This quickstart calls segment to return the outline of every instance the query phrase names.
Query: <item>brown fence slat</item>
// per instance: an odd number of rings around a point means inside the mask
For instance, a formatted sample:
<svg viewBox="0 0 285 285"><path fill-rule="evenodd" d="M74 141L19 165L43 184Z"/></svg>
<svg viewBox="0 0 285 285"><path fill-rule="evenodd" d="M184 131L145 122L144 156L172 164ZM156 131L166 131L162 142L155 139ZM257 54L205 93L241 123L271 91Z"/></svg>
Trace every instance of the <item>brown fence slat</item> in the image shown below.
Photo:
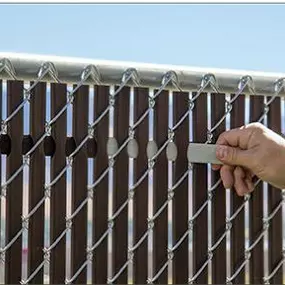
<svg viewBox="0 0 285 285"><path fill-rule="evenodd" d="M107 175L94 190L93 207L93 244L95 244L105 232L108 227L108 175ZM108 166L107 147L109 119L107 114L96 127L95 131L95 135L97 143L97 148L98 150L97 155L94 161L94 181L96 181ZM107 238L105 238L103 242L97 247L93 253L93 283L98 284L103 284L107 282ZM94 109L94 120L106 109L109 103L109 86L95 86Z"/></svg>
<svg viewBox="0 0 285 285"><path fill-rule="evenodd" d="M114 222L114 275L118 272L125 263L127 259L128 218L128 207L125 207L123 211L119 215ZM130 91L130 87L124 87L121 92L117 95L116 99L114 127L114 136L117 140L119 147L128 138L129 124L129 114L130 102L129 97ZM128 196L128 157L126 149L125 149L117 156L114 168L114 212L127 200ZM127 269L117 279L116 283L127 283Z"/></svg>
<svg viewBox="0 0 285 285"><path fill-rule="evenodd" d="M65 220L66 214L66 177L64 174L55 185L51 188L50 209L50 243L52 244L65 229L66 224ZM66 165L65 151L66 129L66 113L61 115L61 116L52 127L52 137L54 138L56 145L56 150L54 155L51 159L51 181L55 178ZM65 260L66 262L65 253L65 238L63 238L52 251L50 258L50 281L53 285L65 282ZM51 84L51 119L66 105L66 96L67 88L65 84Z"/></svg>
<svg viewBox="0 0 285 285"><path fill-rule="evenodd" d="M226 191L222 183L214 190L212 202L213 225L212 228L213 232L213 236L212 244L215 244L223 234L225 232L226 204ZM226 280L226 237L223 240L213 253L213 283L224 283ZM225 113L225 94L211 94L211 122L212 127L222 118ZM214 132L213 135L214 135L213 142L215 142L218 137L225 129L225 119ZM212 171L212 186L219 180L220 176L217 171Z"/></svg>
<svg viewBox="0 0 285 285"><path fill-rule="evenodd" d="M160 215L155 221L154 232L154 268L155 275L167 260L167 210L164 210ZM157 211L167 199L167 195L168 183L167 177L168 165L165 153L165 151L163 151L156 160L154 171L154 179L153 183L154 191L154 213L158 212ZM167 132L168 128L168 91L164 91L156 98L156 102L154 114L154 137L156 141L159 149L163 145L168 136ZM167 283L167 270L165 270L157 280L156 283Z"/></svg>
<svg viewBox="0 0 285 285"><path fill-rule="evenodd" d="M244 210L239 213L239 214L232 223L231 236L231 258L232 262L231 263L232 267L231 269L232 275L239 267L244 259L244 242L245 238L244 229ZM231 129L240 127L244 125L245 119L245 97L242 95L237 98L233 104L233 108L231 112L231 117L230 121ZM244 201L244 198L237 195L233 188L231 193L232 201L232 214L236 212L236 211L241 205ZM241 284L245 282L245 275L243 269L240 274L232 281L236 284Z"/></svg>
<svg viewBox="0 0 285 285"><path fill-rule="evenodd" d="M15 236L22 227L22 223L21 219L22 211L23 176L21 172L10 184L7 188L7 192L6 225L7 225L6 232L6 245ZM7 166L6 179L9 179L13 174L22 164L22 143L21 139L23 135L23 110L20 110L14 118L9 122L8 133L12 142L12 147L10 155L7 158ZM22 239L19 237L7 252L6 259L6 283L18 283L21 279L21 267ZM9 116L22 101L23 99L23 81L7 81L7 115Z"/></svg>
<svg viewBox="0 0 285 285"><path fill-rule="evenodd" d="M134 243L138 243L137 242L147 230L148 204L148 179L147 178L135 189L134 204L134 222L135 226ZM136 130L135 137L137 139L139 146L139 154L135 162L134 170L135 172L134 181L136 182L143 174L146 171L148 163L146 152L147 145L148 139L148 118L145 118L143 122L140 124ZM136 251L134 255L134 267L135 265L134 274L134 280L136 284L141 284L146 283L147 277L147 238L139 247ZM136 122L141 116L148 107L148 98L149 90L146 88L135 88L134 92L135 92L134 96L135 100L134 104L135 112L134 121Z"/></svg>
<svg viewBox="0 0 285 285"><path fill-rule="evenodd" d="M71 255L72 265L72 277L86 260L87 232L87 206L84 206L78 214L73 219L71 243L72 257ZM88 182L86 145L77 153L74 159L72 169L72 214L81 203L87 196L87 182ZM88 133L88 113L89 91L89 86L81 86L75 95L73 106L73 136L78 146ZM86 283L86 267L79 275L75 282L78 284Z"/></svg>
<svg viewBox="0 0 285 285"><path fill-rule="evenodd" d="M174 233L173 244L175 245L187 230L188 228L188 179L186 178L175 191L173 203L174 209L173 224L174 222ZM178 128L175 132L175 141L178 151L178 156L175 162L173 180L174 185L186 171L188 171L187 149L189 140L189 121L188 116L183 123ZM174 263L174 283L185 284L188 282L188 241L186 238L175 252L173 261ZM188 110L188 99L189 93L174 92L173 97L174 126L178 121Z"/></svg>
<svg viewBox="0 0 285 285"><path fill-rule="evenodd" d="M263 214L263 192L262 181L255 189L251 199L250 200L250 245L258 237L261 232L263 228L262 218ZM250 266L250 282L256 284L260 284L264 281L262 280L263 274L263 243L261 240L252 251ZM250 121L257 121L262 113L264 104L264 96L250 96Z"/></svg>
<svg viewBox="0 0 285 285"><path fill-rule="evenodd" d="M276 214L271 223L269 230L269 266L269 273L271 273L277 265L282 258L282 207ZM280 134L281 132L281 99L276 97L270 106L270 110L268 116L268 127L274 131ZM269 199L269 206L268 210L270 214L280 202L282 200L281 195L281 190L269 185L268 189L269 193L268 197ZM282 275L282 265L270 282L274 284L280 284L283 282ZM269 96L268 100L271 98Z"/></svg>
<svg viewBox="0 0 285 285"><path fill-rule="evenodd" d="M44 195L45 171L45 158L43 148L43 143L32 153L30 161L29 182L29 211L31 211L42 198ZM29 273L31 274L39 265L43 259L44 233L44 203L30 219L29 226L29 239L28 237L29 245ZM30 102L30 133L35 143L39 140L45 131L46 91L46 83L38 83L32 91L32 94ZM35 284L43 283L43 269L41 269L35 277L30 282Z"/></svg>
<svg viewBox="0 0 285 285"><path fill-rule="evenodd" d="M194 222L193 248L194 262L194 274L198 271L207 259L207 255L208 241L207 242L208 235L207 222L208 224L207 215L207 209L204 209ZM194 142L198 142L203 143L207 140L207 94L203 93L195 100L195 106L193 112L193 138ZM194 195L193 199L194 215L208 198L207 193L207 165L199 164L193 164L193 191ZM208 283L207 272L206 268L195 281L199 284L204 284ZM195 93L192 94L195 96Z"/></svg>

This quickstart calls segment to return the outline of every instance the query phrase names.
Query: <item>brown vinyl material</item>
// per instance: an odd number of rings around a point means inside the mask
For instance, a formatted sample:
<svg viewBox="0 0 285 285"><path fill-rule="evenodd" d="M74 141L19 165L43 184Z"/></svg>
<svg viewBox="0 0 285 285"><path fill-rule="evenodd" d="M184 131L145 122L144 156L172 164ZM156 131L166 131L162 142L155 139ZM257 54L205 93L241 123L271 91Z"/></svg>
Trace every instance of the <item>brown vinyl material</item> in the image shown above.
<svg viewBox="0 0 285 285"><path fill-rule="evenodd" d="M29 224L29 235L28 239L29 243L29 271L31 275L42 261L43 257L44 235L44 203L30 219ZM45 158L43 148L43 143L31 154L29 177L30 181L29 194L29 211L31 211L42 198L44 196L45 170ZM34 141L38 141L45 132L46 100L46 83L40 83L32 90L30 104L30 133ZM43 270L40 270L31 282L36 284L43 283Z"/></svg>
<svg viewBox="0 0 285 285"><path fill-rule="evenodd" d="M22 212L23 180L23 176L21 172L7 187L6 212L6 244L10 242L22 227L22 219L21 221ZM10 154L7 158L7 166L6 179L7 181L22 164L22 142L21 138L23 137L23 109L17 113L17 115L9 122L8 133L12 142L12 150ZM6 252L6 283L10 283L14 284L19 282L21 278L22 241L20 236ZM7 81L7 115L9 116L23 100L23 81Z"/></svg>
<svg viewBox="0 0 285 285"><path fill-rule="evenodd" d="M50 205L50 219L51 223L50 240L51 244L56 241L57 237L65 230L66 222L65 223L66 211L66 175L63 175L56 184L52 187ZM56 143L56 150L54 155L51 159L51 181L55 179L60 172L66 165L65 149L66 131L66 113L64 113L56 122L52 128L52 136ZM64 282L65 278L65 264L66 260L65 255L65 246L66 248L65 238L63 238L52 251L50 258L50 271L52 272L50 282L54 284ZM51 119L65 106L66 102L67 86L64 84L51 84Z"/></svg>

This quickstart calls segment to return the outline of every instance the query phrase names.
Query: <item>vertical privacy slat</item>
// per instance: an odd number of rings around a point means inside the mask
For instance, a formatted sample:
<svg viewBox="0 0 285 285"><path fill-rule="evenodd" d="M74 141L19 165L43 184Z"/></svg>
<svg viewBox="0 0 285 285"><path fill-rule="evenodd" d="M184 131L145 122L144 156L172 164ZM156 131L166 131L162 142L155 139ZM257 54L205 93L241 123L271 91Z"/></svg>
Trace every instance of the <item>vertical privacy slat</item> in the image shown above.
<svg viewBox="0 0 285 285"><path fill-rule="evenodd" d="M31 156L30 163L29 179L30 183L29 196L29 211L31 211L42 198L44 195L45 171L45 158L43 149L43 145L41 143ZM30 219L29 226L29 269L30 275L36 269L43 259L44 226L44 207L43 204ZM34 141L37 142L44 133L45 129L46 91L46 83L38 83L36 87L32 91L30 103L30 133ZM43 270L40 270L38 274L30 281L33 283L43 283Z"/></svg>
<svg viewBox="0 0 285 285"><path fill-rule="evenodd" d="M271 222L269 230L269 273L272 272L282 258L282 212L281 207ZM268 116L268 127L277 133L281 133L281 108L280 106L281 102L280 98L275 98L270 106L270 110ZM269 185L268 189L269 193L269 214L272 212L282 199L280 190L270 185ZM276 273L272 279L270 283L277 284L282 284L282 269L280 268ZM270 97L267 99L270 100Z"/></svg>
<svg viewBox="0 0 285 285"><path fill-rule="evenodd" d="M225 232L226 202L226 190L221 183L214 191L212 202L213 220L213 245L217 242ZM213 251L213 283L224 283L226 279L226 238L224 238L217 248ZM222 118L225 113L225 94L211 94L211 126L214 127L217 123ZM225 119L214 132L213 142L215 142L220 134L225 130ZM212 170L212 186L219 180L220 176L218 172Z"/></svg>
<svg viewBox="0 0 285 285"><path fill-rule="evenodd" d="M114 231L114 250L115 254L114 267L114 274L116 274L126 262L128 257L127 253L128 223L128 215L127 206L124 209L115 220ZM129 112L130 104L129 99L130 87L124 87L122 91L116 96L115 117L115 125L114 130L115 138L117 138L118 144L120 147L128 137L129 132ZM114 200L114 212L116 212L119 208L128 198L128 157L126 147L116 158L116 162L114 168L115 175ZM116 283L127 283L127 269L117 278Z"/></svg>
<svg viewBox="0 0 285 285"><path fill-rule="evenodd" d="M51 245L65 229L66 221L65 223L66 211L66 175L63 175L51 189L50 208L50 243ZM65 151L66 131L66 112L55 123L52 128L52 137L54 138L56 145L56 150L54 155L51 159L51 180L52 182L55 178L66 165ZM65 279L65 238L63 238L51 252L50 261L50 280L51 284L63 283ZM67 88L65 84L51 84L51 119L66 105L66 90Z"/></svg>
<svg viewBox="0 0 285 285"><path fill-rule="evenodd" d="M134 241L134 245L140 239L147 230L147 220L148 198L148 183L147 176L144 181L135 189L134 206L134 220L135 228ZM135 136L139 144L139 154L135 162L135 177L134 181L136 182L144 173L147 169L148 162L146 154L146 150L148 139L148 118L145 118L143 122L139 126L136 131L136 135ZM134 255L135 273L135 284L141 284L146 283L147 277L147 239L139 246ZM146 88L135 88L135 100L134 104L135 112L134 120L137 121L148 107L148 98L149 90Z"/></svg>
<svg viewBox="0 0 285 285"><path fill-rule="evenodd" d="M244 232L244 210L242 210L234 220L232 223L231 237L232 263L231 261L232 267L232 272L235 272L243 261L244 257L244 241L245 237ZM245 97L242 95L240 95L233 104L233 108L231 112L231 129L240 127L244 125L245 111ZM232 192L232 213L235 213L237 209L241 206L244 201L243 197L238 196L233 187ZM235 284L241 284L245 282L244 270L239 274L234 281Z"/></svg>
<svg viewBox="0 0 285 285"><path fill-rule="evenodd" d="M207 239L208 235L207 224L207 211L205 208L201 213L196 219L194 223L194 234L193 238L194 256L194 274L198 271L207 259ZM207 96L204 92L195 100L195 106L193 112L193 138L194 142L204 143L207 138ZM194 201L193 205L195 214L207 199L207 166L202 164L193 164L193 183ZM207 274L207 269L205 269L199 276L195 282L204 284L208 283ZM193 96L197 95L193 92Z"/></svg>
<svg viewBox="0 0 285 285"><path fill-rule="evenodd" d="M22 227L21 214L22 216L22 202L23 176L21 172L10 184L7 189L6 228L6 244L9 243ZM9 123L8 132L12 142L12 147L10 155L7 158L7 166L6 179L7 181L22 164L22 143L21 139L23 135L23 112L21 109L17 114ZM8 249L6 257L6 283L18 283L21 279L21 245L22 241L19 237L12 246ZM7 81L7 115L9 116L22 101L23 99L23 81Z"/></svg>
<svg viewBox="0 0 285 285"><path fill-rule="evenodd" d="M168 236L167 238L168 248L172 248L174 246L173 241L174 243L174 225L173 221L174 217L174 211L173 196L172 199L168 201L167 208L167 221L168 231L167 229ZM166 150L166 155L168 166L168 174L167 172L168 177L168 197L170 196L169 195L173 195L175 193L173 191L169 192L171 187L173 187L174 183L174 163L170 158L170 152L167 153L167 148ZM173 95L173 91L169 91L168 96L168 125L169 131L174 125L174 120ZM173 283L174 275L174 267L173 258L170 259L168 255L168 260L167 277L168 283ZM171 147L172 142L170 142L167 147ZM173 257L173 252L170 253Z"/></svg>
<svg viewBox="0 0 285 285"><path fill-rule="evenodd" d="M93 222L93 244L95 244L105 232L108 227L108 174L98 185L94 190ZM97 143L97 148L98 150L94 165L94 176L95 182L105 170L108 166L108 160L106 147L108 138L108 115L106 115L95 128L95 135ZM99 246L95 250L93 253L93 283L99 284L103 284L107 282L107 238L105 238ZM94 109L94 122L107 107L109 103L109 86L95 86Z"/></svg>
<svg viewBox="0 0 285 285"><path fill-rule="evenodd" d="M250 224L251 224L250 237L250 245L254 242L259 235L263 229L262 217L263 215L263 190L262 183L259 183L254 192L250 201L250 215L251 219ZM255 247L252 251L251 259L250 263L251 269L250 276L251 274L251 283L258 284L262 283L263 271L263 245L261 240ZM250 121L257 121L261 115L263 111L264 101L264 97L255 95L250 98Z"/></svg>
<svg viewBox="0 0 285 285"><path fill-rule="evenodd" d="M76 273L81 266L86 261L87 231L87 208L85 205L73 219L71 243L72 253L71 260L72 258L72 276ZM86 143L76 155L73 162L72 171L72 214L87 196L87 164ZM84 85L79 88L75 95L73 106L73 136L78 146L88 133L88 109L89 87ZM86 267L74 282L78 284L86 283Z"/></svg>
<svg viewBox="0 0 285 285"><path fill-rule="evenodd" d="M174 246L188 229L188 208L187 204L188 198L188 181L186 178L175 191L174 200L174 241ZM187 151L188 143L189 121L187 117L183 123L178 128L175 132L175 141L178 151L178 156L174 167L173 184L175 184L188 169ZM174 283L184 284L188 282L188 267L187 263L188 255L188 248L187 237L180 246L176 250L174 254ZM188 93L182 93L174 92L173 96L174 114L174 126L178 121L188 110Z"/></svg>
<svg viewBox="0 0 285 285"><path fill-rule="evenodd" d="M155 221L154 232L154 248L155 274L157 273L167 260L167 210L164 210ZM155 167L154 182L154 213L158 212L157 211L167 199L167 188L168 183L167 176L167 170L168 168L165 149L158 157ZM156 99L154 125L154 136L159 149L161 147L167 139L168 121L168 91L163 91ZM157 280L156 283L167 283L167 270L165 270Z"/></svg>
<svg viewBox="0 0 285 285"><path fill-rule="evenodd" d="M154 259L154 224L153 222L150 228L149 227L148 238L147 247L148 257L147 282L153 278L154 274L154 269L155 271L154 264L155 260ZM154 176L154 169L152 168L153 169L149 169L148 178L148 225L152 220L154 216L154 182L153 184ZM149 125L149 129L148 138L150 142L151 140L155 143L154 138L155 140L154 133L154 108L150 108L148 121ZM149 92L149 98L152 99L154 96L154 89L150 89ZM151 107L152 103L151 105L151 100L149 100L149 107ZM148 163L149 165L150 167L150 163Z"/></svg>

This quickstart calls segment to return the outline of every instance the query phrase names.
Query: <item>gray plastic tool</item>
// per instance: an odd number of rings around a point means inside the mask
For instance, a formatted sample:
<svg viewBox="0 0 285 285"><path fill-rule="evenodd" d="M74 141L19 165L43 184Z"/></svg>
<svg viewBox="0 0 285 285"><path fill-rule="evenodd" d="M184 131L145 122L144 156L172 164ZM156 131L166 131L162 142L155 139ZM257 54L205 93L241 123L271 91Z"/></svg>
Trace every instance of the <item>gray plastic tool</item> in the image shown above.
<svg viewBox="0 0 285 285"><path fill-rule="evenodd" d="M187 151L187 157L189 162L194 163L205 163L218 164L222 164L222 162L217 159L216 156L216 145L214 144L191 143L189 143Z"/></svg>

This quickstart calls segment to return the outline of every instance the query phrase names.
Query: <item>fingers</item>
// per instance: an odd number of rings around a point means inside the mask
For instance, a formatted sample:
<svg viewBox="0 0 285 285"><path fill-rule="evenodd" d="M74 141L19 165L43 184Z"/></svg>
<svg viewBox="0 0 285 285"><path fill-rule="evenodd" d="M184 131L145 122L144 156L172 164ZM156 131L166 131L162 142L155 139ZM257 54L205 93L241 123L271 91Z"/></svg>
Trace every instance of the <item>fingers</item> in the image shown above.
<svg viewBox="0 0 285 285"><path fill-rule="evenodd" d="M247 167L251 168L254 167L255 158L254 155L254 151L252 150L243 150L237 147L233 147L224 145L217 145L216 150L216 156L219 160L225 164L230 165L235 165Z"/></svg>
<svg viewBox="0 0 285 285"><path fill-rule="evenodd" d="M249 171L241 167L236 167L227 165L223 165L220 170L220 174L223 184L224 188L228 189L234 187L236 191L239 196L243 196L248 193L252 192L254 189L254 185L252 180L253 176L253 174Z"/></svg>
<svg viewBox="0 0 285 285"><path fill-rule="evenodd" d="M244 137L246 136L246 133L244 129L236 128L237 129L232 129L228 131L223 132L218 138L216 142L216 144L221 145L226 145L234 147L239 147L240 145L240 140L241 136Z"/></svg>
<svg viewBox="0 0 285 285"><path fill-rule="evenodd" d="M237 166L234 171L234 186L236 191L239 196L243 196L250 191L249 190L247 183L245 181L246 176L245 172L242 167Z"/></svg>
<svg viewBox="0 0 285 285"><path fill-rule="evenodd" d="M253 132L254 132L254 128L244 126L239 128L228 130L230 131L226 131L221 134L216 142L217 145L226 145L234 147L237 147L241 149L247 149L248 147L248 143Z"/></svg>
<svg viewBox="0 0 285 285"><path fill-rule="evenodd" d="M232 166L227 165L223 165L221 168L220 173L221 178L225 189L234 187L234 167Z"/></svg>
<svg viewBox="0 0 285 285"><path fill-rule="evenodd" d="M246 178L245 181L246 185L248 189L248 192L244 193L247 194L253 192L254 188L254 185L251 179Z"/></svg>
<svg viewBox="0 0 285 285"><path fill-rule="evenodd" d="M235 188L236 193L240 196L244 196L246 194L251 193L254 189L254 185L253 180L254 174L249 170L242 167L238 166L237 167L228 165L222 165L224 166L220 166L220 175L223 185L225 189L234 188Z"/></svg>
<svg viewBox="0 0 285 285"><path fill-rule="evenodd" d="M256 149L256 145L252 142L254 137L256 140L256 134L260 134L260 130L265 127L257 123L251 124L227 131L221 134L216 142L217 147L216 150L216 156L224 165L212 165L212 170L220 170L220 174L225 188L230 188L234 186L238 195L242 196L254 190L253 173L256 174L259 166L258 161L260 154Z"/></svg>
<svg viewBox="0 0 285 285"><path fill-rule="evenodd" d="M253 179L254 175L251 171L247 170L246 172L246 176L245 181L249 190L249 192L252 192L254 190L254 186Z"/></svg>
<svg viewBox="0 0 285 285"><path fill-rule="evenodd" d="M254 154L249 152L242 152L242 150L249 150L249 145L250 139L257 128L261 128L258 126L261 124L248 124L248 125L226 131L220 134L216 142L217 147L216 154L217 158L224 163L232 165L248 166L248 163L254 161L251 157L248 158L248 154ZM219 165L213 164L212 167L213 170L218 170L222 167ZM247 156L243 157L243 155L247 155Z"/></svg>

